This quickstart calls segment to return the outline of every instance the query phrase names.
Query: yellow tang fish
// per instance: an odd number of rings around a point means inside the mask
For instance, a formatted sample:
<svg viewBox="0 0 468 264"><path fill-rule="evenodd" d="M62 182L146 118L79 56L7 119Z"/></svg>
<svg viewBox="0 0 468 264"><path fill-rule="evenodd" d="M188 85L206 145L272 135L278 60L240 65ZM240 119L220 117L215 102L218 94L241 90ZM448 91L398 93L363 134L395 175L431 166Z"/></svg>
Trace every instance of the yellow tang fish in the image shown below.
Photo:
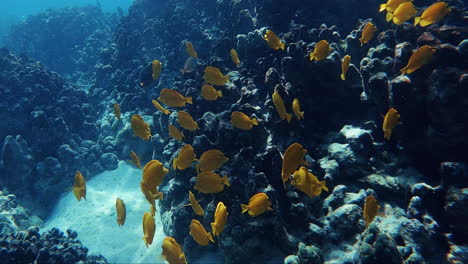
<svg viewBox="0 0 468 264"><path fill-rule="evenodd" d="M142 169L140 161L140 159L135 152L131 151L130 152L130 156L132 160L132 161L136 167L137 166L140 169Z"/></svg>
<svg viewBox="0 0 468 264"><path fill-rule="evenodd" d="M230 52L230 53L232 60L236 66L240 65L240 61L238 57L237 51L235 49L231 49Z"/></svg>
<svg viewBox="0 0 468 264"><path fill-rule="evenodd" d="M158 185L159 186L163 181L165 176L169 171L168 169L164 168L163 164L160 161L156 160L151 160L145 165L143 169L143 173L142 182L147 186L149 190L153 190L155 191Z"/></svg>
<svg viewBox="0 0 468 264"><path fill-rule="evenodd" d="M171 237L165 237L162 243L162 257L170 264L187 264L186 258L184 253L182 250L181 246L177 243L175 239Z"/></svg>
<svg viewBox="0 0 468 264"><path fill-rule="evenodd" d="M119 226L123 226L125 222L126 218L126 210L125 203L119 198L117 198L116 201L117 220L117 222Z"/></svg>
<svg viewBox="0 0 468 264"><path fill-rule="evenodd" d="M328 192L328 188L326 186L326 181L319 181L315 175L310 172L304 167L300 167L299 170L295 171L293 175L293 180L292 178L291 184L301 191L307 194L311 198L321 195L322 189Z"/></svg>
<svg viewBox="0 0 468 264"><path fill-rule="evenodd" d="M329 44L326 40L321 40L316 44L313 52L309 54L310 61L314 60L319 61L320 61L327 58L331 51L333 51L333 47L332 49Z"/></svg>
<svg viewBox="0 0 468 264"><path fill-rule="evenodd" d="M162 65L162 63L161 62L157 60L153 60L152 65L152 74L153 80L155 80L159 78L161 73Z"/></svg>
<svg viewBox="0 0 468 264"><path fill-rule="evenodd" d="M258 125L258 122L256 118L250 118L245 114L241 112L237 111L233 111L231 115L231 119L230 121L233 126L240 129L245 130L251 130L254 125Z"/></svg>
<svg viewBox="0 0 468 264"><path fill-rule="evenodd" d="M214 150L209 150L204 152L201 156L197 168L198 171L204 172L216 170L223 166L223 164L229 160L222 152L216 149L212 149Z"/></svg>
<svg viewBox="0 0 468 264"><path fill-rule="evenodd" d="M288 113L287 113L283 99L277 91L275 91L272 95L272 97L273 103L282 121L283 120L287 119L288 123L291 121L292 117L292 115Z"/></svg>
<svg viewBox="0 0 468 264"><path fill-rule="evenodd" d="M194 187L194 189L206 194L213 193L218 193L223 191L225 185L230 186L230 184L229 179L227 175L225 175L221 178L217 173L213 172L203 172L199 174L198 174L196 179L196 183Z"/></svg>
<svg viewBox="0 0 468 264"><path fill-rule="evenodd" d="M379 12L386 11L392 13L394 12L397 7L401 4L405 2L411 2L414 0L387 0L389 1L385 4L381 4L379 10Z"/></svg>
<svg viewBox="0 0 468 264"><path fill-rule="evenodd" d="M248 205L242 204L241 203L241 207L242 213L248 212L248 213L251 217L255 217L260 215L264 213L268 210L268 211L272 211L271 205L272 205L267 194L262 192L263 193L258 193L253 196L249 199L249 201Z"/></svg>
<svg viewBox="0 0 468 264"><path fill-rule="evenodd" d="M196 160L196 155L192 146L188 144L184 146L183 146L179 152L178 156L174 158L173 163L173 168L176 169L180 170L184 170L190 167L192 163Z"/></svg>
<svg viewBox="0 0 468 264"><path fill-rule="evenodd" d="M149 125L145 122L141 116L137 114L133 114L131 120L131 126L135 135L139 137L144 140L147 140L151 138L151 133Z"/></svg>
<svg viewBox="0 0 468 264"><path fill-rule="evenodd" d="M169 115L171 113L168 109L164 108L160 103L159 105L159 102L155 100L152 100L152 103L156 109L157 109L163 113L167 115Z"/></svg>
<svg viewBox="0 0 468 264"><path fill-rule="evenodd" d="M115 103L113 107L114 109L114 113L117 119L120 120L121 120L121 110L119 104Z"/></svg>
<svg viewBox="0 0 468 264"><path fill-rule="evenodd" d="M190 226L190 231L189 233L198 244L202 246L206 246L208 245L210 241L214 243L214 241L212 235L206 231L206 230L203 226L198 220L194 219L192 219Z"/></svg>
<svg viewBox="0 0 468 264"><path fill-rule="evenodd" d="M293 174L296 170L301 164L308 166L312 166L304 160L307 150L303 148L303 146L297 143L293 143L288 147L283 156L282 169L282 179L285 187L285 184L288 180L291 174Z"/></svg>
<svg viewBox="0 0 468 264"><path fill-rule="evenodd" d="M401 117L400 116L395 108L390 108L386 114L384 118L383 125L384 138L387 140L390 140L392 133L392 131L397 125L402 124L397 120Z"/></svg>
<svg viewBox="0 0 468 264"><path fill-rule="evenodd" d="M193 120L193 119L190 114L184 111L179 111L178 114L178 122L183 128L188 130L190 131L194 131L198 129L199 129L197 122Z"/></svg>
<svg viewBox="0 0 468 264"><path fill-rule="evenodd" d="M369 22L364 26L364 28L361 34L361 38L359 40L361 43L361 47L362 45L367 43L373 38L374 34L377 29L373 23Z"/></svg>
<svg viewBox="0 0 468 264"><path fill-rule="evenodd" d="M370 195L371 196L366 197L363 210L363 215L366 227L370 224L377 215L380 208L379 204L378 204L376 199L374 196Z"/></svg>
<svg viewBox="0 0 468 264"><path fill-rule="evenodd" d="M451 10L445 2L437 2L430 6L424 11L420 17L415 17L415 20L414 25L418 25L418 23L421 27L425 27L432 24L437 22L443 19Z"/></svg>
<svg viewBox="0 0 468 264"><path fill-rule="evenodd" d="M158 99L160 101L166 105L172 107L183 107L187 104L185 103L192 104L192 97L185 97L181 94L178 91L166 88L163 88L160 93L160 95Z"/></svg>
<svg viewBox="0 0 468 264"><path fill-rule="evenodd" d="M295 98L293 101L292 106L293 112L298 120L304 119L304 112L302 111L300 111L300 104L298 98Z"/></svg>
<svg viewBox="0 0 468 264"><path fill-rule="evenodd" d="M80 171L76 171L74 178L73 192L77 200L80 201L82 197L83 198L86 200L86 183L84 177L81 173Z"/></svg>
<svg viewBox="0 0 468 264"><path fill-rule="evenodd" d="M272 49L277 50L279 49L284 50L285 48L285 43L281 41L279 37L272 31L268 29L263 37L263 38Z"/></svg>
<svg viewBox="0 0 468 264"><path fill-rule="evenodd" d="M214 218L214 222L211 223L212 230L212 234L215 236L219 236L222 232L227 222L228 212L227 214L227 209L223 202L218 202L215 212Z"/></svg>
<svg viewBox="0 0 468 264"><path fill-rule="evenodd" d="M387 19L388 21L393 20L393 23L398 25L403 23L407 21L413 17L417 12L412 2L406 2L401 4L396 8L396 9L394 13L387 13Z"/></svg>
<svg viewBox="0 0 468 264"><path fill-rule="evenodd" d="M196 58L198 58L197 52L195 50L192 44L192 43L187 41L186 44L186 52L187 52L189 56Z"/></svg>
<svg viewBox="0 0 468 264"><path fill-rule="evenodd" d="M349 55L347 55L343 58L342 65L342 74L340 76L341 79L344 80L346 79L346 74L348 70L350 64L351 58Z"/></svg>
<svg viewBox="0 0 468 264"><path fill-rule="evenodd" d="M154 188L150 189L142 180L140 183L140 187L142 192L147 200L150 204L150 205L154 207L155 205L155 200L163 200L163 196L164 196L162 192L159 192L157 188ZM152 215L154 215L153 212Z"/></svg>
<svg viewBox="0 0 468 264"><path fill-rule="evenodd" d="M227 75L223 76L219 68L214 67L210 66L207 66L205 69L203 77L206 82L211 84L221 86L227 84L225 83L229 81L229 76Z"/></svg>
<svg viewBox="0 0 468 264"><path fill-rule="evenodd" d="M155 222L153 217L150 212L145 212L143 218L143 231L144 235L143 239L145 242L146 247L148 247L148 245L151 245L154 237L156 227Z"/></svg>
<svg viewBox="0 0 468 264"><path fill-rule="evenodd" d="M222 97L222 91L220 90L216 90L213 86L209 85L203 85L201 90L201 94L204 99L211 101L217 100L220 97Z"/></svg>
<svg viewBox="0 0 468 264"><path fill-rule="evenodd" d="M410 58L407 65L399 71L403 74L409 74L417 70L424 65L428 63L431 59L433 54L435 53L436 49L428 45L424 45L414 52Z"/></svg>
<svg viewBox="0 0 468 264"><path fill-rule="evenodd" d="M201 206L200 207L199 201L197 201L194 194L190 191L189 192L189 199L190 203L183 206L191 206L195 214L199 216L204 216L204 211Z"/></svg>
<svg viewBox="0 0 468 264"><path fill-rule="evenodd" d="M182 141L184 137L183 131L179 131L174 125L170 124L168 127L169 135L175 139L179 141Z"/></svg>

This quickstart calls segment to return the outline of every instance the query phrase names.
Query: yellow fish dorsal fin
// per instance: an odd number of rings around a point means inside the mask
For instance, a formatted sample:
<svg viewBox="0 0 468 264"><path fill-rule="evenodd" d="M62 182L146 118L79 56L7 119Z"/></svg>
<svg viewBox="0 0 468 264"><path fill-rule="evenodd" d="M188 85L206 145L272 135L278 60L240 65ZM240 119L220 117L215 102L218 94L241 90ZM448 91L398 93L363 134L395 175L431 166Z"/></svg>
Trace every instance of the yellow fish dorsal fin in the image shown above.
<svg viewBox="0 0 468 264"><path fill-rule="evenodd" d="M386 17L386 21L389 22L393 19L393 14L389 12L387 12Z"/></svg>
<svg viewBox="0 0 468 264"><path fill-rule="evenodd" d="M242 204L241 203L241 207L242 213L243 213L247 212L249 209L248 205Z"/></svg>

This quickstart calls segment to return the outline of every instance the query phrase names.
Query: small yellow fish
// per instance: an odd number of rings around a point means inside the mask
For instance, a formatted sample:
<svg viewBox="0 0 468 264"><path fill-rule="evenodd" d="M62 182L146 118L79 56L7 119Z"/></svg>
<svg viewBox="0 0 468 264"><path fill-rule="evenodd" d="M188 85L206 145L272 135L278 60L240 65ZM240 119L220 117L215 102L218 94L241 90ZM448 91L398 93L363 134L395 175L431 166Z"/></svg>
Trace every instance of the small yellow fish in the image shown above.
<svg viewBox="0 0 468 264"><path fill-rule="evenodd" d="M332 49L329 44L326 40L321 40L316 44L313 52L309 54L310 61L314 60L319 61L320 61L327 58L331 51L333 51L333 47Z"/></svg>
<svg viewBox="0 0 468 264"><path fill-rule="evenodd" d="M237 111L233 111L231 115L231 119L230 121L233 126L240 129L245 130L251 130L254 125L258 125L258 122L256 118L250 118L245 114L241 112Z"/></svg>
<svg viewBox="0 0 468 264"><path fill-rule="evenodd" d="M152 160L146 164L143 169L143 173L142 182L147 186L149 190L153 190L155 191L158 185L159 186L163 181L165 176L169 171L168 169L164 168L163 164L160 161L156 160Z"/></svg>
<svg viewBox="0 0 468 264"><path fill-rule="evenodd" d="M225 175L221 178L217 173L213 172L203 172L199 174L198 174L196 179L196 183L194 187L194 189L206 194L213 193L218 193L223 191L225 185L230 186L230 184L229 179L227 175Z"/></svg>
<svg viewBox="0 0 468 264"><path fill-rule="evenodd" d="M77 200L80 201L82 197L83 198L86 200L86 183L84 177L81 173L80 171L76 171L74 178L73 192Z"/></svg>
<svg viewBox="0 0 468 264"><path fill-rule="evenodd" d="M156 226L154 220L150 212L145 212L143 218L143 231L144 235L143 239L145 242L146 247L148 247L148 245L151 245L154 237Z"/></svg>
<svg viewBox="0 0 468 264"><path fill-rule="evenodd" d="M169 135L175 139L179 141L182 141L184 137L183 131L179 131L176 127L170 124L168 127Z"/></svg>
<svg viewBox="0 0 468 264"><path fill-rule="evenodd" d="M209 150L204 152L201 156L197 168L198 171L204 172L216 170L223 166L223 164L229 160L222 152L216 149L212 149L214 150Z"/></svg>
<svg viewBox="0 0 468 264"><path fill-rule="evenodd" d="M190 114L184 111L179 111L178 114L178 122L181 127L190 131L194 131L198 129L199 129L197 122L193 120L193 119Z"/></svg>
<svg viewBox="0 0 468 264"><path fill-rule="evenodd" d="M120 120L121 120L121 110L119 104L115 103L113 107L114 109L114 113L117 119Z"/></svg>
<svg viewBox="0 0 468 264"><path fill-rule="evenodd" d="M414 24L415 26L419 24L421 27L425 27L432 24L437 22L443 19L451 10L445 2L437 2L430 6L424 11L420 17L415 17L415 21Z"/></svg>
<svg viewBox="0 0 468 264"><path fill-rule="evenodd" d="M206 246L208 245L210 241L214 243L214 241L212 235L206 231L206 230L203 226L198 220L194 219L192 219L190 226L190 231L189 233L198 244L202 246Z"/></svg>
<svg viewBox="0 0 468 264"><path fill-rule="evenodd" d="M371 196L366 197L363 210L363 215L366 227L370 224L377 215L380 208L379 204L378 204L376 199L374 196L370 195Z"/></svg>
<svg viewBox="0 0 468 264"><path fill-rule="evenodd" d="M424 65L428 63L431 59L436 50L436 49L428 45L424 45L414 52L410 58L407 65L399 71L403 74L409 74L417 70Z"/></svg>
<svg viewBox="0 0 468 264"><path fill-rule="evenodd" d="M218 98L222 97L222 91L220 90L216 90L213 86L209 85L203 85L201 91L201 96L205 99L211 101L217 100Z"/></svg>
<svg viewBox="0 0 468 264"><path fill-rule="evenodd" d="M397 120L401 117L400 116L395 108L390 108L386 114L384 118L383 125L384 138L387 140L390 140L392 133L392 131L397 125L402 124Z"/></svg>
<svg viewBox="0 0 468 264"><path fill-rule="evenodd" d="M285 48L285 43L281 41L279 37L272 31L268 29L263 37L263 38L272 49L276 50L280 49L284 50Z"/></svg>
<svg viewBox="0 0 468 264"><path fill-rule="evenodd" d="M142 169L140 161L140 159L135 152L131 151L130 152L130 156L132 160L132 161L136 167L137 166L140 169Z"/></svg>
<svg viewBox="0 0 468 264"><path fill-rule="evenodd" d="M197 52L195 50L192 44L192 43L187 41L186 44L186 52L187 52L189 56L196 58L198 58Z"/></svg>
<svg viewBox="0 0 468 264"><path fill-rule="evenodd" d="M152 100L152 103L156 109L157 109L163 113L167 115L169 115L171 113L168 109L164 108L160 103L159 105L159 102L155 100Z"/></svg>
<svg viewBox="0 0 468 264"><path fill-rule="evenodd" d="M160 93L160 95L158 99L160 101L166 105L172 107L183 107L187 104L185 103L192 104L192 97L186 97L181 94L175 90L170 89L166 88L163 88Z"/></svg>
<svg viewBox="0 0 468 264"><path fill-rule="evenodd" d="M117 220L117 222L119 226L123 226L125 222L126 218L126 210L125 203L119 198L117 198L116 201Z"/></svg>
<svg viewBox="0 0 468 264"><path fill-rule="evenodd" d="M192 163L196 160L196 155L192 146L188 144L183 146L179 152L178 156L173 160L173 168L176 169L180 170L184 170L190 167Z"/></svg>
<svg viewBox="0 0 468 264"><path fill-rule="evenodd" d="M203 77L206 82L211 84L214 85L221 86L226 84L229 80L229 76L227 75L223 76L219 68L214 67L210 66L207 66L205 69Z"/></svg>
<svg viewBox="0 0 468 264"><path fill-rule="evenodd" d="M302 111L300 111L300 104L298 98L296 98L293 100L292 107L293 112L298 120L304 119L304 112Z"/></svg>
<svg viewBox="0 0 468 264"><path fill-rule="evenodd" d="M227 209L223 202L218 202L215 212L214 218L214 222L211 223L212 230L212 234L215 236L219 236L222 232L224 229L227 222L228 212L227 214Z"/></svg>
<svg viewBox="0 0 468 264"><path fill-rule="evenodd" d="M187 264L186 258L184 253L182 250L181 246L177 243L175 239L171 237L165 237L162 243L162 257L170 264Z"/></svg>
<svg viewBox="0 0 468 264"><path fill-rule="evenodd" d="M364 28L361 34L361 38L359 40L361 43L361 47L362 45L367 43L373 38L374 34L377 29L373 23L369 22L364 26Z"/></svg>
<svg viewBox="0 0 468 264"><path fill-rule="evenodd" d="M204 216L204 211L199 203L199 201L197 201L194 194L190 191L189 192L189 199L190 203L183 206L191 206L195 214L199 216Z"/></svg>
<svg viewBox="0 0 468 264"><path fill-rule="evenodd" d="M411 2L414 0L387 0L389 1L385 4L381 4L379 10L379 12L386 11L392 13L394 12L397 7L401 4L405 2Z"/></svg>
<svg viewBox="0 0 468 264"><path fill-rule="evenodd" d="M154 207L155 205L155 200L163 200L163 193L158 191L157 188L150 189L142 180L140 183L140 187L142 192L147 200L150 204L150 205ZM154 216L153 212L152 215Z"/></svg>
<svg viewBox="0 0 468 264"><path fill-rule="evenodd" d="M397 7L394 13L387 13L387 21L393 20L393 23L398 25L403 23L407 21L413 17L417 12L412 2L404 2Z"/></svg>
<svg viewBox="0 0 468 264"><path fill-rule="evenodd" d="M230 53L232 60L236 66L239 66L240 65L240 61L238 57L237 51L235 49L231 49L230 52Z"/></svg>
<svg viewBox="0 0 468 264"><path fill-rule="evenodd" d="M161 62L157 60L153 60L152 65L152 74L153 80L155 80L159 78L161 73L162 65L162 63Z"/></svg>
<svg viewBox="0 0 468 264"><path fill-rule="evenodd" d="M139 137L144 140L147 140L151 138L151 133L149 125L145 122L141 116L137 114L133 114L131 120L131 126L135 135Z"/></svg>
<svg viewBox="0 0 468 264"><path fill-rule="evenodd" d="M342 74L340 76L341 79L344 80L346 79L346 75L350 64L351 58L349 55L347 55L343 58L342 65Z"/></svg>
<svg viewBox="0 0 468 264"><path fill-rule="evenodd" d="M285 184L288 180L291 174L293 174L296 170L301 164L308 166L312 166L304 160L307 150L303 148L303 146L297 143L293 143L288 147L283 156L282 169L282 179L285 187Z"/></svg>
<svg viewBox="0 0 468 264"><path fill-rule="evenodd" d="M291 184L301 191L307 194L311 198L321 195L322 189L328 192L328 188L326 186L326 181L319 181L315 175L310 172L304 167L300 167L299 170L295 171L293 175L293 180L292 178Z"/></svg>
<svg viewBox="0 0 468 264"><path fill-rule="evenodd" d="M291 121L292 117L292 115L288 113L287 113L283 99L277 91L276 91L272 94L272 98L275 108L277 111L282 121L286 119L288 123Z"/></svg>
<svg viewBox="0 0 468 264"><path fill-rule="evenodd" d="M241 207L242 213L248 212L248 213L251 217L255 217L265 213L267 210L272 212L271 203L267 194L262 192L263 193L258 193L253 196L249 199L249 201L248 205L242 204L241 203Z"/></svg>

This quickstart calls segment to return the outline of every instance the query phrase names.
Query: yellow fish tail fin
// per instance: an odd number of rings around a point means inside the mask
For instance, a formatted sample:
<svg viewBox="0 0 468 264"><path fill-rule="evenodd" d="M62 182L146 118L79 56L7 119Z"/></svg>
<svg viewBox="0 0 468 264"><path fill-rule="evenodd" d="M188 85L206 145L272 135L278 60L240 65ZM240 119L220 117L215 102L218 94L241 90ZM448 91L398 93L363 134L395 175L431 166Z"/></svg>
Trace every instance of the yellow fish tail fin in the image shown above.
<svg viewBox="0 0 468 264"><path fill-rule="evenodd" d="M212 231L211 231L214 237L215 235L216 237L216 226L214 222L213 223L212 221L211 226Z"/></svg>
<svg viewBox="0 0 468 264"><path fill-rule="evenodd" d="M415 17L414 24L414 26L418 25L421 21L421 17Z"/></svg>
<svg viewBox="0 0 468 264"><path fill-rule="evenodd" d="M300 118L303 119L304 119L304 111L300 112Z"/></svg>
<svg viewBox="0 0 468 264"><path fill-rule="evenodd" d="M361 44L362 47L364 43L364 39L362 38L361 38L359 40Z"/></svg>
<svg viewBox="0 0 468 264"><path fill-rule="evenodd" d="M200 173L200 165L198 164L197 163L195 167L198 174Z"/></svg>
<svg viewBox="0 0 468 264"><path fill-rule="evenodd" d="M272 211L274 210L270 207L268 207L267 209L268 211Z"/></svg>
<svg viewBox="0 0 468 264"><path fill-rule="evenodd" d="M385 129L384 132L384 137L386 140L390 140L391 138L392 130L390 129Z"/></svg>
<svg viewBox="0 0 468 264"><path fill-rule="evenodd" d="M281 42L280 47L280 49L284 50L285 48L285 43L283 42Z"/></svg>
<svg viewBox="0 0 468 264"><path fill-rule="evenodd" d="M225 77L224 75L225 82L230 82L229 77L227 74Z"/></svg>
<svg viewBox="0 0 468 264"><path fill-rule="evenodd" d="M408 66L405 67L400 70L401 74L408 74L409 73L408 70Z"/></svg>
<svg viewBox="0 0 468 264"><path fill-rule="evenodd" d="M208 234L208 238L211 242L215 243L215 242L212 235L210 234L212 233L206 233Z"/></svg>
<svg viewBox="0 0 468 264"><path fill-rule="evenodd" d="M192 104L193 104L192 99L192 97L187 97L185 98L187 103Z"/></svg>
<svg viewBox="0 0 468 264"><path fill-rule="evenodd" d="M387 5L385 4L381 4L379 10L379 12L381 12L385 10L386 10Z"/></svg>
<svg viewBox="0 0 468 264"><path fill-rule="evenodd" d="M223 95L221 90L218 90L217 93L219 97L223 97L221 96Z"/></svg>
<svg viewBox="0 0 468 264"><path fill-rule="evenodd" d="M172 165L173 165L173 169L177 169L177 164L178 158L176 158L178 157L174 158Z"/></svg>
<svg viewBox="0 0 468 264"><path fill-rule="evenodd" d="M248 205L242 204L241 203L241 207L242 213L243 213L247 212L249 209Z"/></svg>
<svg viewBox="0 0 468 264"><path fill-rule="evenodd" d="M227 175L225 175L224 177L223 175L222 181L224 184L230 187L230 183L229 179Z"/></svg>
<svg viewBox="0 0 468 264"><path fill-rule="evenodd" d="M328 192L329 190L327 186L326 185L326 181L325 180L320 182L322 189Z"/></svg>
<svg viewBox="0 0 468 264"><path fill-rule="evenodd" d="M309 54L309 57L310 61L313 61L315 57L315 56L314 52L313 52Z"/></svg>
<svg viewBox="0 0 468 264"><path fill-rule="evenodd" d="M389 22L393 19L393 13L387 12L386 17L386 21Z"/></svg>
<svg viewBox="0 0 468 264"><path fill-rule="evenodd" d="M183 139L185 136L182 130L180 133L180 134Z"/></svg>
<svg viewBox="0 0 468 264"><path fill-rule="evenodd" d="M292 115L287 113L286 114L286 118L288 123L290 123L290 122L292 119Z"/></svg>
<svg viewBox="0 0 468 264"><path fill-rule="evenodd" d="M251 119L251 123L254 125L258 125L258 122L256 118L255 117Z"/></svg>
<svg viewBox="0 0 468 264"><path fill-rule="evenodd" d="M190 202L189 204L185 204L181 207L184 207L191 206Z"/></svg>
<svg viewBox="0 0 468 264"><path fill-rule="evenodd" d="M340 76L341 80L345 80L346 79L344 74L343 72Z"/></svg>

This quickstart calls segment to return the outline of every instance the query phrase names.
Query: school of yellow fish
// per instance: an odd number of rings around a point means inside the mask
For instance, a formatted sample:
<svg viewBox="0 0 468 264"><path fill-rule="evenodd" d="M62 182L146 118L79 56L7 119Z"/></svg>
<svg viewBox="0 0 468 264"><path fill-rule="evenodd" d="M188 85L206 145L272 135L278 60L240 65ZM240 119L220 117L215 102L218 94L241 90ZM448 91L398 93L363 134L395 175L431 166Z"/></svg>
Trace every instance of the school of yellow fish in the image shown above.
<svg viewBox="0 0 468 264"><path fill-rule="evenodd" d="M173 170L186 170L195 164L196 182L192 189L205 194L222 193L226 187L230 187L229 175L221 175L216 172L229 160L219 149L206 150L197 160L196 150L190 145L186 144L179 149L178 154L172 161ZM306 166L312 166L305 159L307 151L300 143L293 143L284 151L281 176L285 188L288 181L297 189L311 198L317 197L324 191L328 192L325 180L320 181ZM159 160L150 160L142 169L140 157L132 150L130 154L131 160L136 167L142 170L141 190L149 204L149 212L144 212L142 222L144 243L147 247L152 244L155 231L155 201L164 197L158 189L168 171ZM210 243L215 243L214 239L220 236L228 221L228 208L221 200L216 207L210 232L196 219L192 219L188 232L199 245L206 246ZM207 66L204 71L200 94L202 98L208 101L215 101L223 96L222 91L213 86L225 86L229 81L229 75L224 75L219 68ZM390 0L380 6L379 12L387 11L386 20L397 25L404 23L416 15L418 11L411 0ZM151 100L156 109L167 116L172 111L163 107L182 108L189 104L193 104L192 97L183 95L174 89L163 88L157 100ZM271 96L273 104L280 119L290 123L294 115L298 121L304 119L304 111L301 111L299 99L295 97L291 105L292 114L288 113L285 102L279 92L275 90ZM425 27L443 19L451 10L445 2L437 2L424 10L420 16L414 18L414 25ZM248 213L252 218L274 210L267 194L262 192L252 195L247 204L240 204L242 213ZM177 121L182 130L169 123L168 128L169 135L179 142L184 142L184 130L193 131L199 129L198 124L187 111L179 110L177 114ZM425 44L413 53L406 66L399 71L403 74L411 74L429 62L436 49ZM162 242L162 257L171 264L176 263L187 263L182 247L171 237L166 237ZM251 117L240 111L232 111L230 123L233 127L242 130L248 131L259 125L259 121L255 116ZM393 129L400 124L398 111L391 107L384 117L382 127L385 141L391 139ZM131 118L131 127L135 135L143 140L148 140L152 137L150 128L140 115L134 114ZM309 60L318 63L328 57L333 50L327 40L321 40L316 43L313 51L309 53ZM363 217L366 228L378 214L380 207L375 197L371 195L366 198L363 209ZM198 55L192 43L187 41L185 45L188 58L181 73L189 73L195 69ZM286 49L286 43L270 29L262 36L267 45L275 51ZM77 200L86 199L86 184L84 176L77 170L74 179L73 192ZM378 29L371 21L364 25L359 40L362 46L370 43ZM189 190L188 195L189 203L183 206L190 206L196 216L204 216L205 212L193 192ZM116 201L117 224L123 227L126 217L125 202L118 197ZM340 79L345 81L351 61L349 54L342 58ZM151 64L153 80L160 78L163 64L155 59ZM241 64L237 51L231 48L230 56L236 67ZM113 105L115 117L121 122L121 108L117 103Z"/></svg>

